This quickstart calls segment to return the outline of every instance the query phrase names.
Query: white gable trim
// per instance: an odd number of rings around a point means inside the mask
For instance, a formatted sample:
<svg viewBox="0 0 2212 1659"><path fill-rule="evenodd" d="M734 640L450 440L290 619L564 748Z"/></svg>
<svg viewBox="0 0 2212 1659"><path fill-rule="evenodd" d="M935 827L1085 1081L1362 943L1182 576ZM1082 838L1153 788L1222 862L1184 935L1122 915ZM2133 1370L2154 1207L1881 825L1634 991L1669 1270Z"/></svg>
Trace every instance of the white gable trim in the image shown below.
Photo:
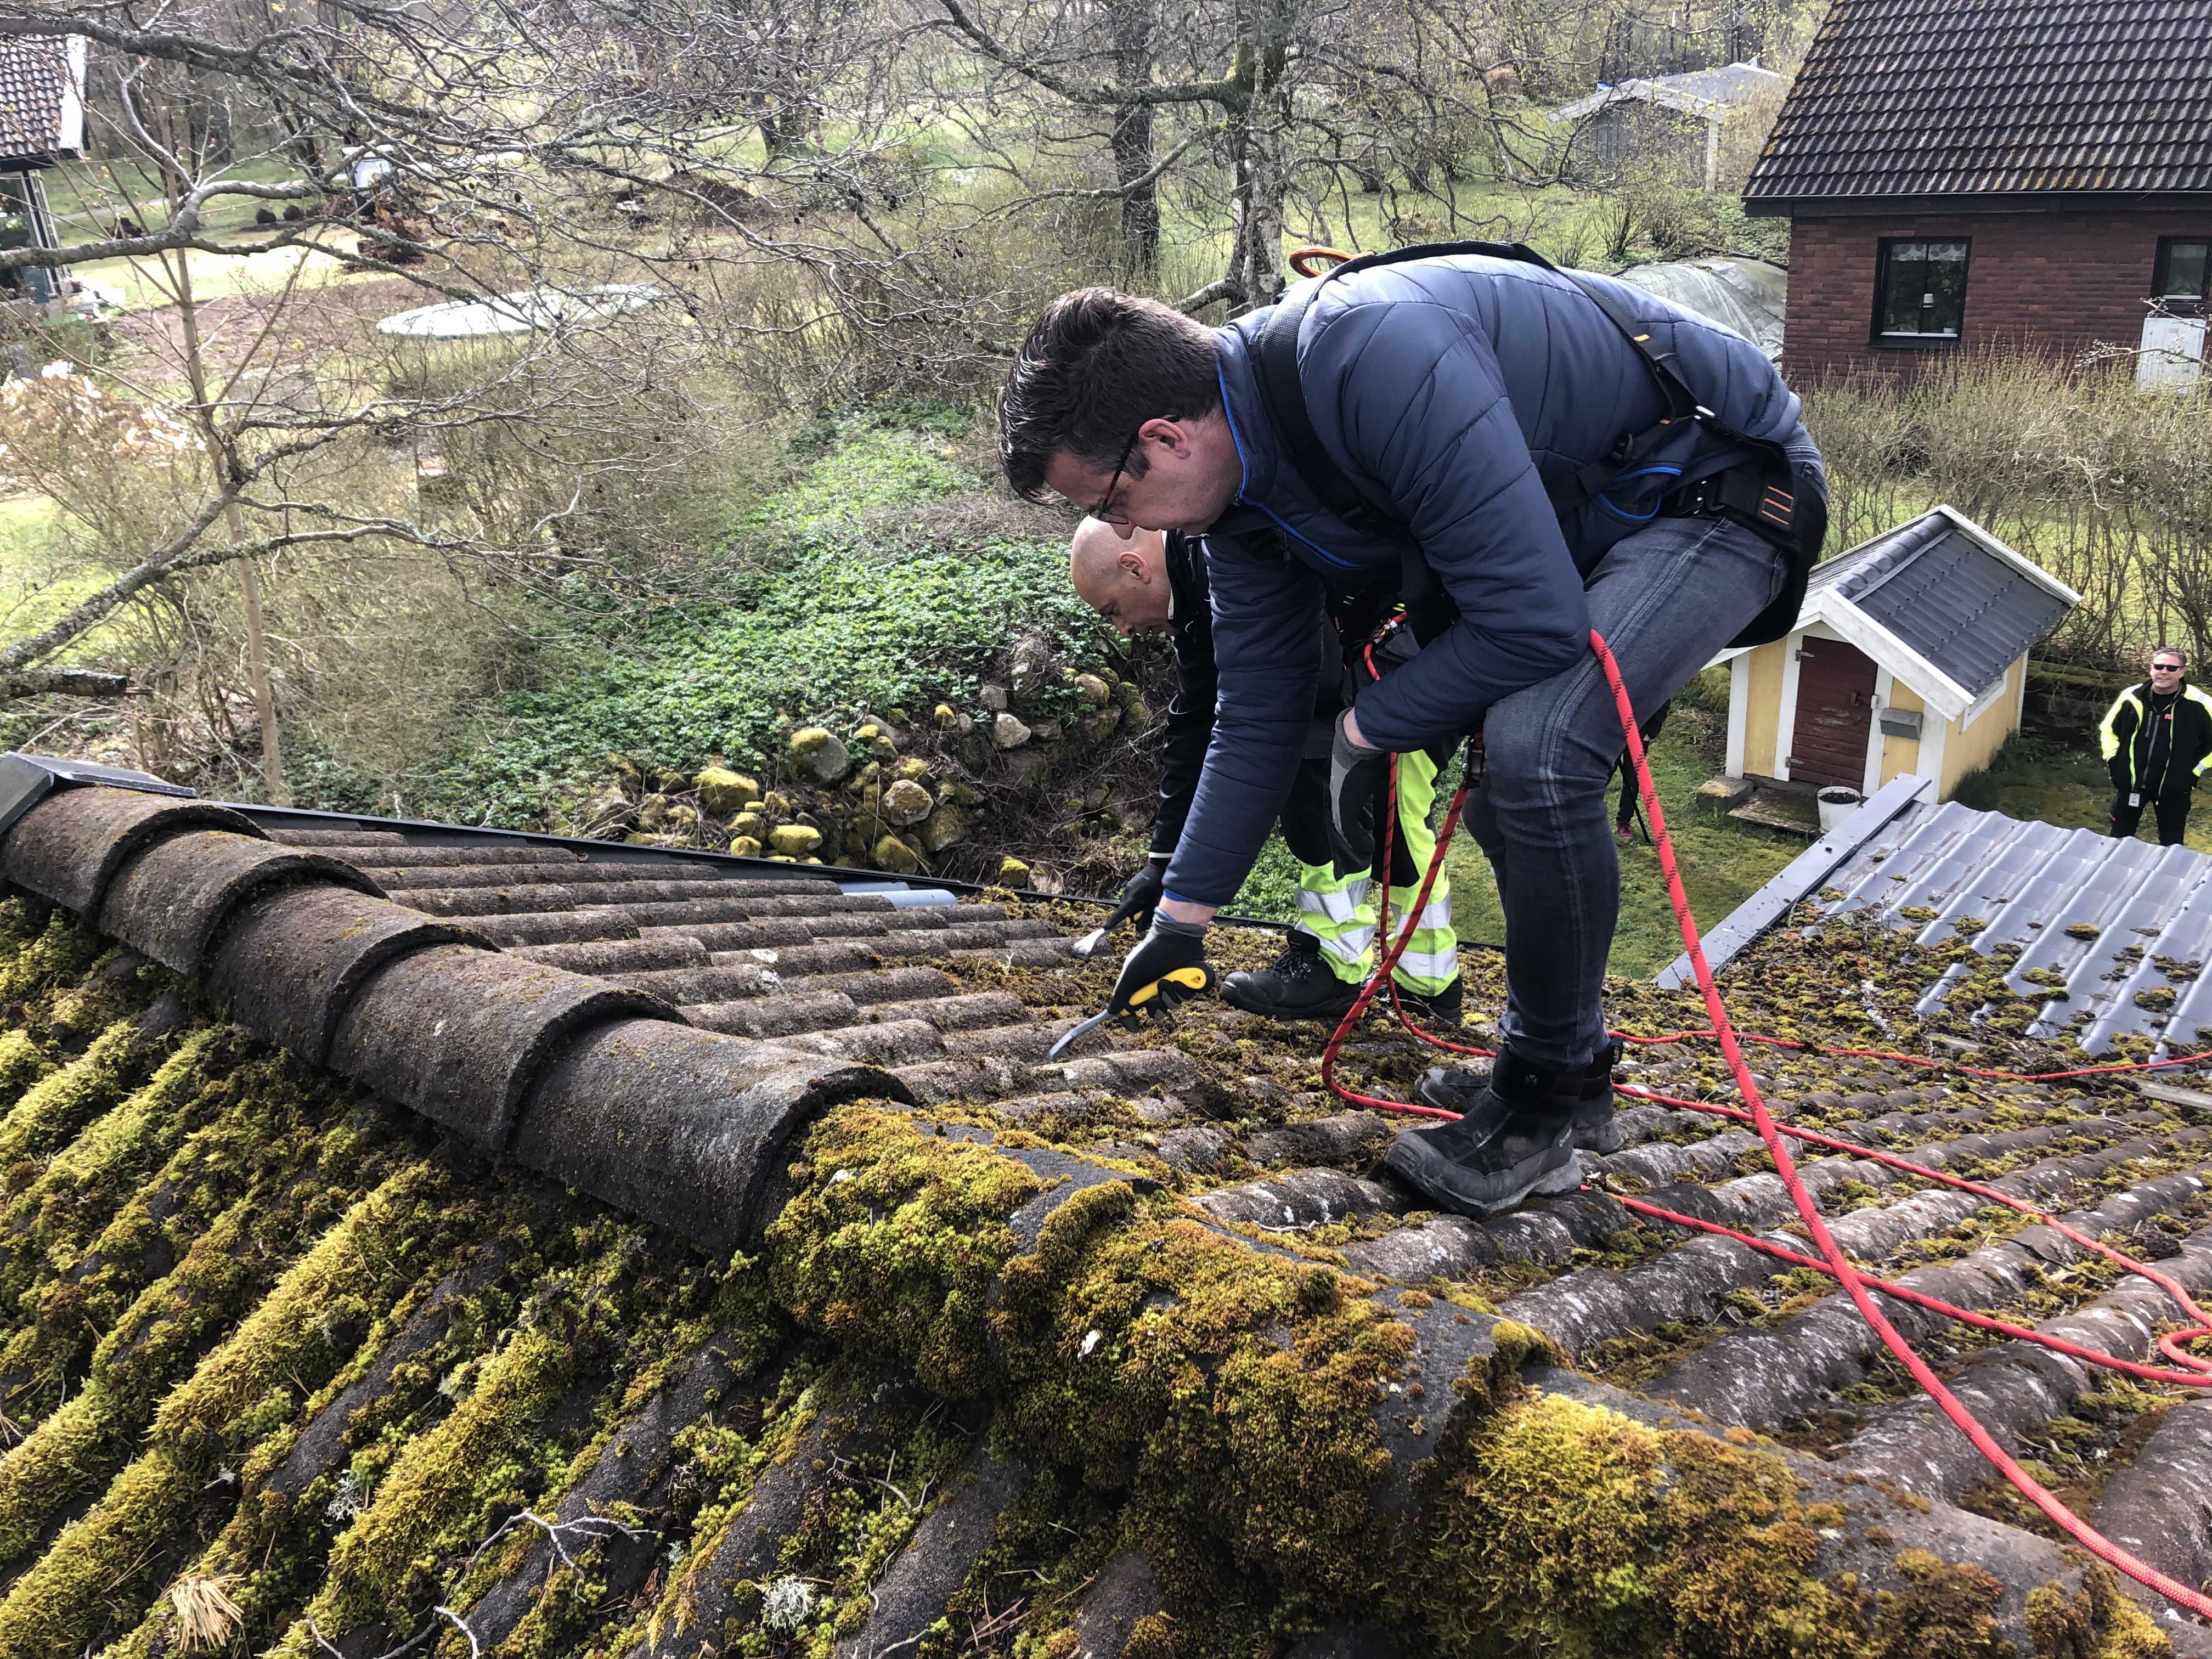
<svg viewBox="0 0 2212 1659"><path fill-rule="evenodd" d="M1832 585L1810 594L1800 618L1800 629L1817 624L1856 647L1917 692L1929 707L1948 720L1961 715L1975 701L1975 693L1954 681L1889 629L1883 627L1838 593Z"/></svg>

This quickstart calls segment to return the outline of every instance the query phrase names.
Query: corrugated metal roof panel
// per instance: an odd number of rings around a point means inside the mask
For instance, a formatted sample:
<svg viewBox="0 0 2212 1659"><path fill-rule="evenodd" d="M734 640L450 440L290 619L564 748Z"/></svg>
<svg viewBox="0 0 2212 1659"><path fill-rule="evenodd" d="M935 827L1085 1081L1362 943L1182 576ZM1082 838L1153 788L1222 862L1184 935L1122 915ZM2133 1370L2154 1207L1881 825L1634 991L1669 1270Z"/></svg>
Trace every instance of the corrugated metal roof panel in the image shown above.
<svg viewBox="0 0 2212 1659"><path fill-rule="evenodd" d="M1745 192L1750 200L2054 191L2212 191L2212 0L1835 0Z"/></svg>
<svg viewBox="0 0 2212 1659"><path fill-rule="evenodd" d="M2190 1041L2200 1026L2212 1027L2212 981L2197 977L2194 967L2212 955L2212 858L2190 850L2011 818L1951 803L1917 801L1870 836L1830 872L1819 902L1823 915L1867 917L1890 927L1915 929L1921 942L1933 945L1950 939L1968 918L1984 925L1970 933L1973 950L1987 956L2008 945L2021 948L2006 982L2022 996L2047 995L2032 1034L2052 1037L2071 1029L2085 1049L2098 1053L2125 1032ZM1931 988L1919 1006L1923 1015L1945 1000L1964 974L1955 973Z"/></svg>

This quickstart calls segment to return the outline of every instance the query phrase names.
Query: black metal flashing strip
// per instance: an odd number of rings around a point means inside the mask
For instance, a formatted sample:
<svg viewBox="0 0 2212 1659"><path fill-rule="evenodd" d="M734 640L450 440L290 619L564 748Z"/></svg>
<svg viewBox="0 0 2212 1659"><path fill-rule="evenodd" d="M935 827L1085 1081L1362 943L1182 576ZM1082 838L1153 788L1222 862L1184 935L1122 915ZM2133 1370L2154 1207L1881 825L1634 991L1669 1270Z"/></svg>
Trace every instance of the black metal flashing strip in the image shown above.
<svg viewBox="0 0 2212 1659"><path fill-rule="evenodd" d="M1931 780L1909 774L1893 779L1849 817L1803 853L1706 933L1703 942L1708 963L1716 973L1788 913L1794 905L1820 888L1830 876L1915 804L1934 800L1935 785ZM1654 977L1662 988L1680 988L1695 981L1686 951Z"/></svg>
<svg viewBox="0 0 2212 1659"><path fill-rule="evenodd" d="M421 844L464 844L496 838L523 845L564 848L592 862L653 864L674 860L702 866L718 873L787 878L798 875L849 884L865 884L881 890L894 885L974 896L997 890L951 878L830 865L799 865L697 848L652 847L542 833L237 802L217 802L264 827L399 833ZM101 785L197 799L197 792L141 772L62 758L10 752L0 755L0 834L56 787ZM1038 897L1108 909L1119 904L1119 896L1037 893ZM1282 932L1291 925L1279 921L1224 914L1218 919L1224 924Z"/></svg>
<svg viewBox="0 0 2212 1659"><path fill-rule="evenodd" d="M137 771L74 760L9 751L0 755L0 835L3 835L27 811L58 787L84 784L120 787L188 799L196 798L196 792Z"/></svg>

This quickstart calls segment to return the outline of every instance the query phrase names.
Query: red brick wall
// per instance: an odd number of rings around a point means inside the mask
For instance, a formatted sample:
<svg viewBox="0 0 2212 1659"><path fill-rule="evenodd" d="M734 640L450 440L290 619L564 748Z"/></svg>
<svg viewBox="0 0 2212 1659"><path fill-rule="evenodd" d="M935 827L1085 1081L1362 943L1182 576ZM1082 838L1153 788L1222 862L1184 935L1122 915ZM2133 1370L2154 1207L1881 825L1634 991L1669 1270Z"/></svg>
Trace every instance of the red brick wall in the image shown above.
<svg viewBox="0 0 2212 1659"><path fill-rule="evenodd" d="M1794 218L1784 356L1784 373L1801 380L1861 368L1908 371L1956 350L1992 344L2028 344L2069 352L2099 341L2137 344L2160 236L2212 236L2212 209L2191 211L2015 213L1948 211L1893 216ZM1972 238L1964 318L1958 347L1878 347L1871 344L1879 241L1886 237Z"/></svg>

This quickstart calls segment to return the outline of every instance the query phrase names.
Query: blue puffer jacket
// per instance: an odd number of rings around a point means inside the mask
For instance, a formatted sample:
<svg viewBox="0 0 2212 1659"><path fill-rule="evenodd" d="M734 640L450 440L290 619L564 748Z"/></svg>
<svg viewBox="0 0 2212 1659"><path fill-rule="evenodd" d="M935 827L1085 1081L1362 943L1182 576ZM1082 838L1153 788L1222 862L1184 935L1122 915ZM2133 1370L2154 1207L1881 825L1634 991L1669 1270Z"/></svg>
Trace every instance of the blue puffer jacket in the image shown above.
<svg viewBox="0 0 2212 1659"><path fill-rule="evenodd" d="M1583 578L1668 489L1735 464L1743 455L1695 425L1646 463L1681 468L1588 505L1563 530L1545 486L1608 455L1623 434L1648 428L1668 412L1650 368L1601 311L1566 277L1536 266L1464 254L1370 269L1326 283L1299 332L1299 373L1317 436L1346 476L1405 521L1459 610L1459 621L1413 663L1363 693L1357 706L1362 734L1382 749L1404 752L1470 730L1491 702L1567 669L1589 650ZM1311 636L1325 592L1397 579L1399 548L1361 537L1328 513L1287 463L1264 416L1250 361L1262 312L1217 331L1221 392L1244 471L1236 503L1206 532L1220 687L1218 720L1194 803L1166 880L1171 896L1218 906L1232 897L1255 860L1294 777L1314 700ZM1801 466L1818 470L1819 456L1799 421L1799 402L1757 348L1728 330L1623 283L1613 288L1706 407L1745 435L1784 442Z"/></svg>

